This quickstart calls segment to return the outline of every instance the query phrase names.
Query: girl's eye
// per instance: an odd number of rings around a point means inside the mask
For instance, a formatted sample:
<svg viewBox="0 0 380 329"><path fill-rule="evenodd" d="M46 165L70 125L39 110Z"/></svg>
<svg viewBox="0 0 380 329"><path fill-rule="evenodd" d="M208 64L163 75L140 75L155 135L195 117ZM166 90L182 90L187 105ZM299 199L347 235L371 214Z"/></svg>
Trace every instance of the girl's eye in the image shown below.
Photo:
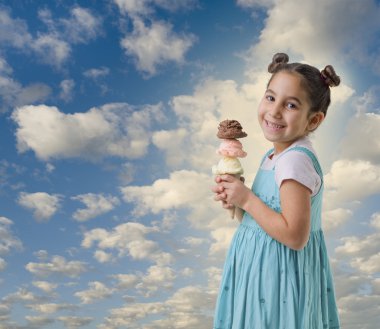
<svg viewBox="0 0 380 329"><path fill-rule="evenodd" d="M267 95L266 98L268 101L273 102L274 101L274 97L270 95Z"/></svg>
<svg viewBox="0 0 380 329"><path fill-rule="evenodd" d="M292 103L289 103L285 106L289 109L296 109L296 105Z"/></svg>

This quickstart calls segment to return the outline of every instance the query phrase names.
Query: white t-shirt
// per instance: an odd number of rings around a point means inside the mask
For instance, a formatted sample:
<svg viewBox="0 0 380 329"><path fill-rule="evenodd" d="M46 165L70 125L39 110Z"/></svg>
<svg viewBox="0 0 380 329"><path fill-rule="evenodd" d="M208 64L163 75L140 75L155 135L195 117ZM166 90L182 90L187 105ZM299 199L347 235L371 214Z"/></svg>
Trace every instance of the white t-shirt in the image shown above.
<svg viewBox="0 0 380 329"><path fill-rule="evenodd" d="M276 155L270 154L265 158L261 168L267 170L272 170L275 166L275 181L279 188L280 188L283 181L288 179L292 179L300 183L308 188L312 192L312 196L317 194L321 185L321 178L316 170L310 157L303 152L295 151L286 152L291 148L298 146L305 147L315 155L316 155L309 138L305 137L298 140L282 152Z"/></svg>

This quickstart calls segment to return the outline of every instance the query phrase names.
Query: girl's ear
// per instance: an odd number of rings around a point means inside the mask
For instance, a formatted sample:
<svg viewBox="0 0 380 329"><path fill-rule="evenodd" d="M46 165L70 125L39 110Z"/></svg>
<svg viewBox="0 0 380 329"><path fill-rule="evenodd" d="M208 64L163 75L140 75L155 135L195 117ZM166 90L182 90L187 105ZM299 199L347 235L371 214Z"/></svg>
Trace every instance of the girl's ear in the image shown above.
<svg viewBox="0 0 380 329"><path fill-rule="evenodd" d="M322 122L324 120L325 116L323 112L319 111L320 112L313 113L310 117L308 123L308 131L311 132L317 129L318 127Z"/></svg>

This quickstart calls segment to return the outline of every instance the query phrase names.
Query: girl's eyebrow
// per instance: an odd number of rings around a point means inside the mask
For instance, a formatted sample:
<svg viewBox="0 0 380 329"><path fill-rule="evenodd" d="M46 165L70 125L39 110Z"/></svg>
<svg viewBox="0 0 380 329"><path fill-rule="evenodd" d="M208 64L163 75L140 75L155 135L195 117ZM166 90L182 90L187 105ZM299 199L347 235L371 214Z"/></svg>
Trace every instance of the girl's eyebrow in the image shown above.
<svg viewBox="0 0 380 329"><path fill-rule="evenodd" d="M298 104L302 105L302 103L300 99L294 96L290 96L286 98L294 101L296 101ZM273 90L269 89L267 89L266 92L269 92L273 94L273 95L277 95L276 94Z"/></svg>

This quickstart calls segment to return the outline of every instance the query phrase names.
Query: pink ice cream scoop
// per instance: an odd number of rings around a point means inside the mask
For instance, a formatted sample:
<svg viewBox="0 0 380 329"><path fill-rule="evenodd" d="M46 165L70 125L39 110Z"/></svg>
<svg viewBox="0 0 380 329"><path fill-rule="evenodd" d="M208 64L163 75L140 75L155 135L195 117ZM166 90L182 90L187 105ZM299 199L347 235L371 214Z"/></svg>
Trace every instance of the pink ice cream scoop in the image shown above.
<svg viewBox="0 0 380 329"><path fill-rule="evenodd" d="M217 152L220 155L230 157L237 157L242 158L246 156L247 154L243 149L242 143L239 140L235 139L222 139L222 141Z"/></svg>

